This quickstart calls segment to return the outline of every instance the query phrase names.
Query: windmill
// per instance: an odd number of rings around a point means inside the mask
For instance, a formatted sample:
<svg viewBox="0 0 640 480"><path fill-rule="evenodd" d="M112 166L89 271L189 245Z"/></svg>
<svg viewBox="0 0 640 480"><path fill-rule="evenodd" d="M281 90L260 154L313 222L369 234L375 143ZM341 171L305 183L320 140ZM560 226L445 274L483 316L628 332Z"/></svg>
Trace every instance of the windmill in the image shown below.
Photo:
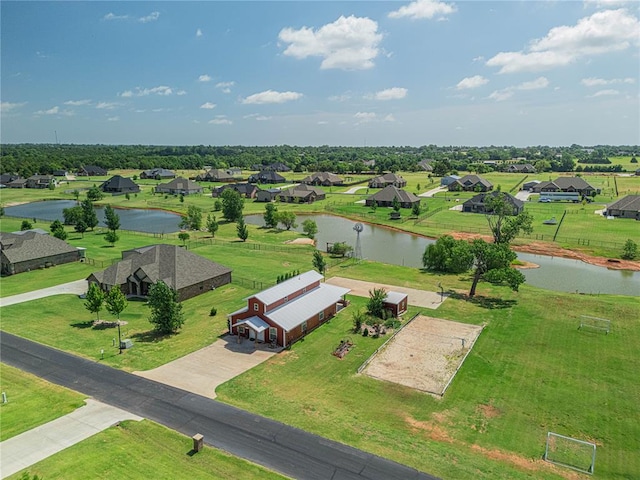
<svg viewBox="0 0 640 480"><path fill-rule="evenodd" d="M356 223L353 228L356 232L357 236L355 250L354 255L357 260L361 260L362 258L362 252L361 245L360 234L363 230L363 225L360 223Z"/></svg>

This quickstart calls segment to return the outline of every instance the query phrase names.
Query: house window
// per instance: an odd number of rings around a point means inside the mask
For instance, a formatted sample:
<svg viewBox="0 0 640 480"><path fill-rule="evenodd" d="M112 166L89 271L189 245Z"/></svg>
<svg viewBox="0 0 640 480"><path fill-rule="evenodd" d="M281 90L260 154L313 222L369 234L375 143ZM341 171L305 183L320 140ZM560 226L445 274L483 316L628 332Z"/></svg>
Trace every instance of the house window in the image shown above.
<svg viewBox="0 0 640 480"><path fill-rule="evenodd" d="M259 309L259 305L256 303L254 303L253 306L254 311L258 311Z"/></svg>
<svg viewBox="0 0 640 480"><path fill-rule="evenodd" d="M244 335L245 333L245 327L243 326L239 326L238 329L238 334L240 335Z"/></svg>
<svg viewBox="0 0 640 480"><path fill-rule="evenodd" d="M325 315L324 312L325 311L321 311L318 316L319 321L322 321L323 320Z"/></svg>
<svg viewBox="0 0 640 480"><path fill-rule="evenodd" d="M277 341L277 329L274 327L269 327L269 340L272 342Z"/></svg>
<svg viewBox="0 0 640 480"><path fill-rule="evenodd" d="M303 333L306 333L307 331L307 321L304 321L301 325L301 329Z"/></svg>

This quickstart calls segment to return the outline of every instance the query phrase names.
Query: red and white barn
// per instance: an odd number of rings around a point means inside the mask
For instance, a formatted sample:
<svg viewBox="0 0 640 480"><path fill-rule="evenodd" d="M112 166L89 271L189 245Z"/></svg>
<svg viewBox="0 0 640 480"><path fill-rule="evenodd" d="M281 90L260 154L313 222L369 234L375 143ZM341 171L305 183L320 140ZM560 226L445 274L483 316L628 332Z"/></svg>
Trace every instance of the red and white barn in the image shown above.
<svg viewBox="0 0 640 480"><path fill-rule="evenodd" d="M247 306L228 315L228 326L231 334L255 340L259 342L275 342L276 345L284 347L290 345L335 315L346 303L345 296L351 289L321 283L324 277L320 274L312 270L299 275L247 298Z"/></svg>

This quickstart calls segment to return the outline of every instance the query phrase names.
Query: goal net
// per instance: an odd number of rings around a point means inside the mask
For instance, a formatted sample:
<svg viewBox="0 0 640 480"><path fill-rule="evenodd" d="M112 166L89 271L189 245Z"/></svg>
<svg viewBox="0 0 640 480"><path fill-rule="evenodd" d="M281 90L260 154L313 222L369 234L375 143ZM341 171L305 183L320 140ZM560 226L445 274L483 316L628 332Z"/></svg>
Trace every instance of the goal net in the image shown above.
<svg viewBox="0 0 640 480"><path fill-rule="evenodd" d="M582 315L581 318L581 322L578 328L579 330L583 329L592 331L603 332L607 335L610 331L611 324L610 320L605 319L596 317L586 316Z"/></svg>
<svg viewBox="0 0 640 480"><path fill-rule="evenodd" d="M544 460L554 464L570 468L582 473L593 474L594 470L596 449L596 445L593 443L565 436L548 431Z"/></svg>

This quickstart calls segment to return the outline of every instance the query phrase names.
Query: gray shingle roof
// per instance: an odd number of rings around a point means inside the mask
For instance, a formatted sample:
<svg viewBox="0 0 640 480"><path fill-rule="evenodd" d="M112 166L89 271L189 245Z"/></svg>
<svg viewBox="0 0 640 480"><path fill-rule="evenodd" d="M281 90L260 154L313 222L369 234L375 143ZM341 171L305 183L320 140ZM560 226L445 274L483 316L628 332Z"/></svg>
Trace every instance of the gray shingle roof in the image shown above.
<svg viewBox="0 0 640 480"><path fill-rule="evenodd" d="M116 175L107 180L99 187L103 190L128 190L132 189L135 190L139 190L139 186L133 182L130 178L119 176L121 175Z"/></svg>
<svg viewBox="0 0 640 480"><path fill-rule="evenodd" d="M419 202L420 198L413 194L405 191L392 185L389 185L373 195L369 197L369 200L373 200L377 202L393 202L393 198L398 198L398 201L402 203L412 203Z"/></svg>
<svg viewBox="0 0 640 480"><path fill-rule="evenodd" d="M202 191L202 187L196 183L190 180L186 179L182 177L178 177L169 182L165 184L160 184L156 186L156 191L160 192L169 191L182 191L193 192Z"/></svg>
<svg viewBox="0 0 640 480"><path fill-rule="evenodd" d="M77 252L78 249L55 237L33 231L30 231L23 234L5 233L0 233L0 243L4 256L12 263L17 263L29 260L43 258L66 253Z"/></svg>
<svg viewBox="0 0 640 480"><path fill-rule="evenodd" d="M173 289L177 290L231 272L231 269L174 245L157 244L123 252L123 260L102 271L93 274L100 283L111 285L123 285L129 276L135 274L141 279L146 278L151 284L161 280Z"/></svg>
<svg viewBox="0 0 640 480"><path fill-rule="evenodd" d="M619 210L636 211L640 211L640 195L628 195L607 206L607 210L613 210L611 209Z"/></svg>

